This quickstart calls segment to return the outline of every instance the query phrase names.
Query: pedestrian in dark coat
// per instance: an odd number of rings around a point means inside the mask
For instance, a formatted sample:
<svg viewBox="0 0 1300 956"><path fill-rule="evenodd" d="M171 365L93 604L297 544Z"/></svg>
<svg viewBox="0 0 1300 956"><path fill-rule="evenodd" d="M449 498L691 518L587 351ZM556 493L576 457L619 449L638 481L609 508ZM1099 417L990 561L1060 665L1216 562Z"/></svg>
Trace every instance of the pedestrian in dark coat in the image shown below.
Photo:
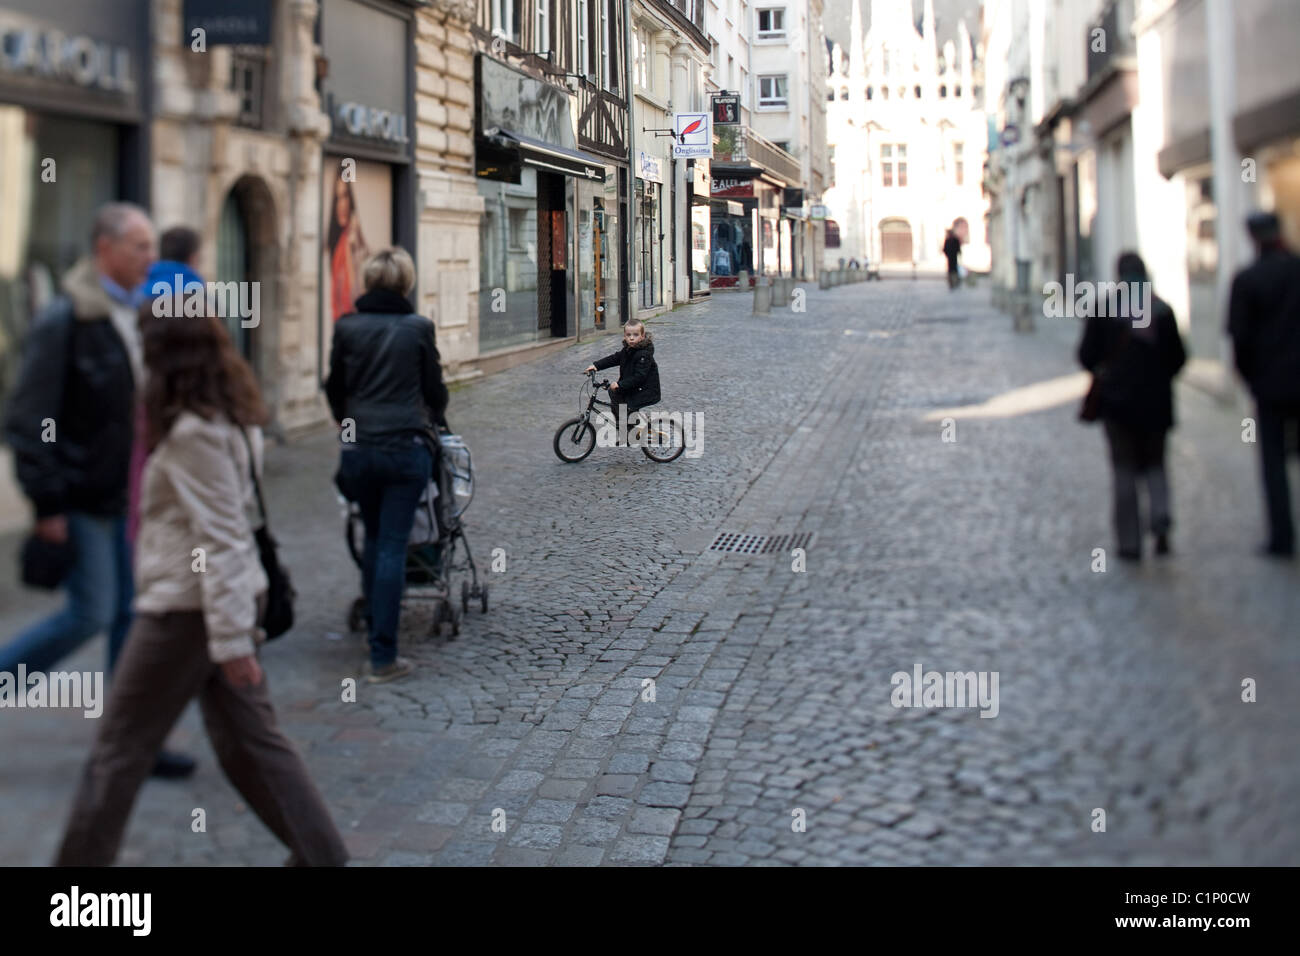
<svg viewBox="0 0 1300 956"><path fill-rule="evenodd" d="M1248 228L1260 252L1255 263L1237 273L1231 289L1228 331L1233 341L1235 363L1257 402L1256 419L1270 535L1262 551L1269 556L1292 557L1296 550L1285 462L1287 428L1300 429L1300 259L1283 247L1277 215L1259 212L1248 219Z"/></svg>
<svg viewBox="0 0 1300 956"><path fill-rule="evenodd" d="M356 313L342 316L335 325L329 375L325 388L333 416L343 426L340 465L334 481L340 492L359 507L364 526L363 591L369 624L370 682L378 683L404 677L414 669L411 661L396 654L407 545L414 525L416 508L431 480L435 459L427 437L433 425L443 424L449 394L443 382L433 323L417 314L408 298L415 285L415 268L409 254L398 247L377 252L362 268L366 293L356 300Z"/></svg>
<svg viewBox="0 0 1300 956"><path fill-rule="evenodd" d="M1146 479L1150 517L1149 526L1156 539L1156 554L1167 554L1172 523L1169 486L1165 464L1166 437L1175 422L1171 381L1186 362L1186 352L1171 308L1154 294L1150 295L1150 317L1138 316L1131 308L1125 316L1094 315L1088 319L1078 353L1079 363L1097 377L1100 417L1104 423L1114 472L1114 520L1121 559L1138 560L1141 556L1142 527L1138 494L1138 478ZM1119 257L1118 270L1122 283L1147 283L1146 267L1138 255L1128 251Z"/></svg>
<svg viewBox="0 0 1300 956"><path fill-rule="evenodd" d="M947 276L949 288L954 290L959 286L960 278L958 260L961 250L961 240L951 228L947 234L942 250L947 259Z"/></svg>

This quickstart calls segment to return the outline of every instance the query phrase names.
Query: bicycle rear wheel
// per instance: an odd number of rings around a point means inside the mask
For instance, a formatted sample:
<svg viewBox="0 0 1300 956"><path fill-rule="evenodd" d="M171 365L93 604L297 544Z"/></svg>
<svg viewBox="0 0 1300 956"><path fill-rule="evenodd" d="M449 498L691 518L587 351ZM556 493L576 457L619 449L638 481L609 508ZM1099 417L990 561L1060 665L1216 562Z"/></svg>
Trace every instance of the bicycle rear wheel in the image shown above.
<svg viewBox="0 0 1300 956"><path fill-rule="evenodd" d="M596 443L596 432L590 422L582 418L576 418L565 422L556 431L553 442L553 451L562 461L570 463L582 461L592 452Z"/></svg>
<svg viewBox="0 0 1300 956"><path fill-rule="evenodd" d="M660 463L672 462L684 452L684 437L682 424L671 417L656 421L652 421L645 426L645 442L642 446L642 450L646 457Z"/></svg>

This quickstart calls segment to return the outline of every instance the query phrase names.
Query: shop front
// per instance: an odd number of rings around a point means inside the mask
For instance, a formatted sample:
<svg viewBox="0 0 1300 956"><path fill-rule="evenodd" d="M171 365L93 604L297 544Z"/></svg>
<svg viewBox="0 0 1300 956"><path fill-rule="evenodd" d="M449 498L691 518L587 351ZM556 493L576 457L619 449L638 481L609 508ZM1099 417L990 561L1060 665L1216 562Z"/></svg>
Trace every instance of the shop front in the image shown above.
<svg viewBox="0 0 1300 956"><path fill-rule="evenodd" d="M577 149L572 98L563 88L508 66L481 53L476 59L477 120L475 143L475 170L484 207L480 230L480 260L478 350L480 355L575 335L580 329L604 328L617 318L618 249L617 176L605 161Z"/></svg>
<svg viewBox="0 0 1300 956"><path fill-rule="evenodd" d="M754 179L733 173L721 174L716 167L711 181L709 215L710 225L709 284L712 289L738 287L742 273L748 277L748 284L753 285L755 273L754 265L755 233L757 226L757 199Z"/></svg>
<svg viewBox="0 0 1300 956"><path fill-rule="evenodd" d="M320 186L322 226L320 256L320 350L325 363L334 322L354 310L354 302L364 291L360 272L369 256L390 245L402 246L417 263L413 145L409 122L413 101L412 67L409 55L412 25L409 9L354 0L322 0L320 22L321 45L330 66L322 85L322 107L331 121L330 136L325 143ZM433 277L417 275L417 291L411 299L419 302L418 288Z"/></svg>
<svg viewBox="0 0 1300 956"><path fill-rule="evenodd" d="M148 81L149 5L147 0L125 0L112 4L53 3L48 0L7 0L0 10L0 415L16 377L20 352L32 319L57 294L64 275L80 256L87 255L92 221L98 206L116 199L148 204Z"/></svg>

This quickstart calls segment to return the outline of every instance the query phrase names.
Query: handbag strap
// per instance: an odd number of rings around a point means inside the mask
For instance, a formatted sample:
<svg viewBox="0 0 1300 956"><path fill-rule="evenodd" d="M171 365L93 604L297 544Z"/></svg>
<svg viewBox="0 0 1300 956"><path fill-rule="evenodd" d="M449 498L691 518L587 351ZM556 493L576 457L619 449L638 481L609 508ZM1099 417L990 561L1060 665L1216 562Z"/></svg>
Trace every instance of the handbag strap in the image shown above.
<svg viewBox="0 0 1300 956"><path fill-rule="evenodd" d="M265 506L260 483L257 473L253 451L246 427L238 426L247 449L249 458L249 469L262 522L262 527L269 531L269 520Z"/></svg>

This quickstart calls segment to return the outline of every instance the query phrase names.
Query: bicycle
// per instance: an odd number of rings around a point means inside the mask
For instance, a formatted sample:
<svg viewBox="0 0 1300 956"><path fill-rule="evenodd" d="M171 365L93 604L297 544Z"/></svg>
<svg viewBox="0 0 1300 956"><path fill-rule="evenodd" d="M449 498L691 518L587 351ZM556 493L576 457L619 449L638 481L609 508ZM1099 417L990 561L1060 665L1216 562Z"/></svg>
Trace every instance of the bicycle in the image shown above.
<svg viewBox="0 0 1300 956"><path fill-rule="evenodd" d="M580 391L580 407L586 394L586 404L579 416L564 422L556 431L553 442L554 453L565 463L577 463L590 455L596 444L596 429L591 420L597 406L609 409L616 418L615 404L597 398L601 389L608 391L611 384L608 380L596 381L594 372L586 372L587 380ZM635 428L635 438L645 456L655 462L666 463L677 459L685 450L682 424L670 418L652 419L639 410L633 413L638 419Z"/></svg>

